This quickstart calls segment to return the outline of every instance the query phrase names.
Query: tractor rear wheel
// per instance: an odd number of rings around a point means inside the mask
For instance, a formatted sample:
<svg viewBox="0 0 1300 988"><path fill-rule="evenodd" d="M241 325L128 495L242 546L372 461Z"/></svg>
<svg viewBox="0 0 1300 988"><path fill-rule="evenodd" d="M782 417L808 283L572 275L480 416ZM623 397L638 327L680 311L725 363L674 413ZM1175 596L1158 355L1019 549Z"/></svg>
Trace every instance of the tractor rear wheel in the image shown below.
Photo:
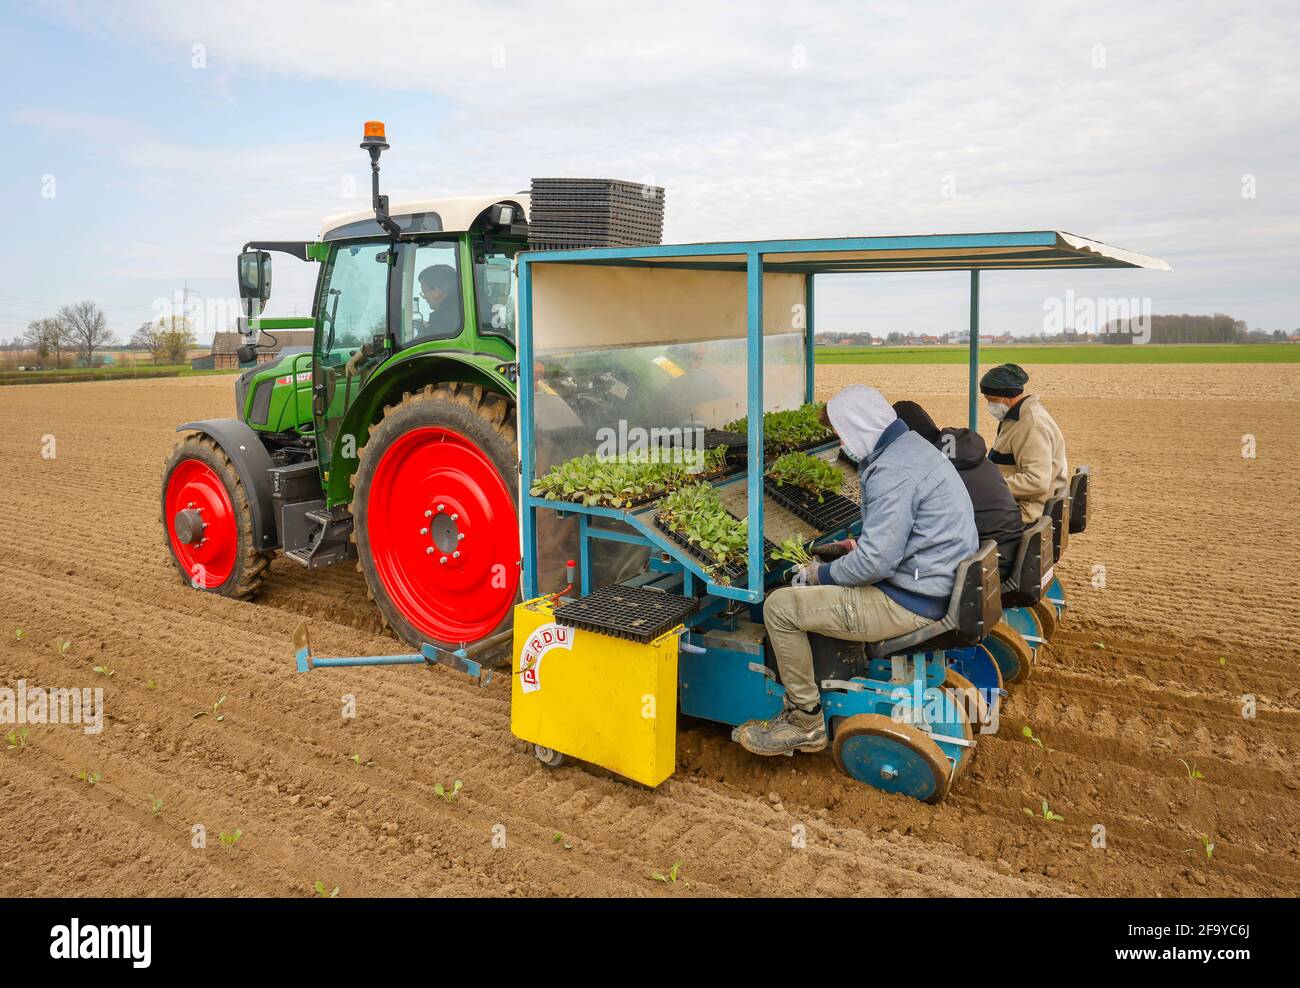
<svg viewBox="0 0 1300 988"><path fill-rule="evenodd" d="M166 535L165 542L182 580L196 589L245 600L254 596L264 583L273 554L261 552L254 547L252 513L248 495L231 461L220 445L206 435L195 433L178 443L166 461L162 487L162 522Z"/></svg>
<svg viewBox="0 0 1300 988"><path fill-rule="evenodd" d="M358 547L358 566L385 621L406 643L460 647L509 628L519 590L519 527L517 503L516 437L512 401L499 394L459 383L429 386L385 408L383 418L371 430L353 478L353 537Z"/></svg>

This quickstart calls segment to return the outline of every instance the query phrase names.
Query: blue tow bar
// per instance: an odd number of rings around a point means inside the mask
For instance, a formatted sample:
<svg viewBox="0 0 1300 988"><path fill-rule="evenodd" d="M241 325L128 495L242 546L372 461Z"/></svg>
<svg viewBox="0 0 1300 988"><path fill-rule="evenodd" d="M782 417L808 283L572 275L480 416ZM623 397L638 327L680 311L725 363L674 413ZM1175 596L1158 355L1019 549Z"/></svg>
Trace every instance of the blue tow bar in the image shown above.
<svg viewBox="0 0 1300 988"><path fill-rule="evenodd" d="M343 657L317 657L313 655L306 623L302 622L294 633L297 671L303 673L316 668L413 664L433 665L440 664L475 678L480 687L488 686L492 678L492 671L471 657L466 646L453 650L442 649L428 643L422 644L420 653L399 655ZM506 632L478 644L474 647L475 655L508 636L511 632Z"/></svg>

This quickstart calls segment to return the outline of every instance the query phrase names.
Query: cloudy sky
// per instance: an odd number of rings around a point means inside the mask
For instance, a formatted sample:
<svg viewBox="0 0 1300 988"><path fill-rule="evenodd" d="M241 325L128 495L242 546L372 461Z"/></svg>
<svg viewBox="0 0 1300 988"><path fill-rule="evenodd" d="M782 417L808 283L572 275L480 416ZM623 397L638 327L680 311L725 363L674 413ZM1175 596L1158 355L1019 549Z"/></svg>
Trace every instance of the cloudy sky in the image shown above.
<svg viewBox="0 0 1300 988"><path fill-rule="evenodd" d="M213 300L234 294L234 255L248 239L311 239L325 214L367 205L369 165L357 146L362 120L383 119L394 148L384 158L384 181L392 199L524 189L532 175L585 175L650 181L668 188L666 240L1060 229L1163 258L1175 271L991 273L982 282L985 331L1041 332L1045 301L1065 295L1150 298L1154 312L1226 312L1264 330L1300 328L1300 8L1293 3L780 3L350 2L69 1L5 5L0 45L0 101L9 136L0 159L0 181L10 232L0 244L0 339L65 302L92 297L124 338L184 284ZM965 275L840 276L818 282L818 325L823 330L944 332L966 325ZM313 269L278 256L271 314L308 313Z"/></svg>

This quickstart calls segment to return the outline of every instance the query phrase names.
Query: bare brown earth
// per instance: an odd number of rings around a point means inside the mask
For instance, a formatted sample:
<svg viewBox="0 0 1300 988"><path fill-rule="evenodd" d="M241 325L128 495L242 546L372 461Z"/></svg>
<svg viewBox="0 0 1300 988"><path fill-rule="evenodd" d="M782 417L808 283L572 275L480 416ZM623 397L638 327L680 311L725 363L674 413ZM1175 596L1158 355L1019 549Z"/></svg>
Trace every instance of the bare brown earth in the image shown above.
<svg viewBox="0 0 1300 988"><path fill-rule="evenodd" d="M693 725L680 734L677 776L652 792L580 764L546 770L509 735L507 683L482 689L443 669L293 671L291 632L306 617L321 655L392 652L351 567L309 573L281 559L261 600L247 604L195 593L181 584L161 545L157 482L177 421L231 413L230 378L72 384L0 390L0 685L102 686L108 711L103 733L86 736L77 725L32 726L23 749L0 746L0 895L311 895L316 880L347 895L1295 895L1300 892L1297 674L1300 666L1300 528L1295 507L1300 446L1300 370L1298 366L1031 366L1033 381L1068 435L1072 460L1095 468L1094 517L1061 566L1072 610L1028 682L1012 691L999 735L981 738L973 766L937 808L868 790L839 776L828 755L761 761L734 747L721 727ZM962 367L819 367L823 393L856 379L923 401L942 422L965 417ZM681 859L684 882L670 887L647 877ZM465 789L453 803L435 797L434 784L461 778ZM1063 823L1029 819L1045 798ZM196 715L224 695L223 720ZM190 847L194 824L207 828L207 848ZM341 717L343 695L356 695L357 718ZM44 435L56 438L57 458L41 458ZM1255 436L1256 458L1241 457L1245 434ZM807 848L791 847L796 826L806 828ZM1255 696L1255 717L1242 717L1243 695ZM1092 847L1095 825L1105 826L1106 848ZM238 831L238 843L224 848L217 834ZM1216 844L1212 862L1201 851L1202 835ZM1047 750L1020 735L1029 724ZM1205 776L1191 781L1183 760Z"/></svg>

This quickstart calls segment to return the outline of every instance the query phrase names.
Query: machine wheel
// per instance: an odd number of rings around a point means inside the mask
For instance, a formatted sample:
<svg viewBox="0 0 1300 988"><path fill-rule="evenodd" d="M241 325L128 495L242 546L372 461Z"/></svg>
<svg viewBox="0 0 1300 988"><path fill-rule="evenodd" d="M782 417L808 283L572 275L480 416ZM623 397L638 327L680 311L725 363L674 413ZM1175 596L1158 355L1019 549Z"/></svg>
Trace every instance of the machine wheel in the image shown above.
<svg viewBox="0 0 1300 988"><path fill-rule="evenodd" d="M897 722L882 714L855 714L840 722L835 733L833 752L836 763L845 774L856 780L887 792L904 794L928 803L939 803L947 793L949 785L949 763L939 747L926 733L909 724Z"/></svg>
<svg viewBox="0 0 1300 988"><path fill-rule="evenodd" d="M251 506L243 485L229 457L213 439L196 432L177 444L165 462L162 487L161 520L166 534L165 542L182 580L194 588L224 596L245 599L253 597L263 585L273 553L264 553L254 548Z"/></svg>
<svg viewBox="0 0 1300 988"><path fill-rule="evenodd" d="M533 748L534 757L545 766L552 768L557 767L564 763L565 758L564 754L553 749L534 743Z"/></svg>
<svg viewBox="0 0 1300 988"><path fill-rule="evenodd" d="M987 723L989 715L989 703L983 691L976 688L972 682L963 675L952 668L947 668L943 685L944 689L952 693L962 710L967 715L966 733L968 741L974 738L975 725L982 726ZM958 768L959 773L969 759L965 756ZM967 698L973 698L973 703Z"/></svg>
<svg viewBox="0 0 1300 988"><path fill-rule="evenodd" d="M1056 609L1050 602L1043 598L1034 603L1032 610L1042 629L1042 636L1046 642L1054 636L1058 620Z"/></svg>
<svg viewBox="0 0 1300 988"><path fill-rule="evenodd" d="M1033 653L1021 635L1004 622L998 622L981 642L993 656L1000 668L1004 682L1009 685L1019 684L1029 677L1033 660Z"/></svg>
<svg viewBox="0 0 1300 988"><path fill-rule="evenodd" d="M519 526L516 499L516 435L510 400L477 386L446 382L403 397L398 404L386 407L382 420L371 429L353 479L354 538L358 549L358 567L387 624L407 643L460 646L509 628L519 590Z"/></svg>

